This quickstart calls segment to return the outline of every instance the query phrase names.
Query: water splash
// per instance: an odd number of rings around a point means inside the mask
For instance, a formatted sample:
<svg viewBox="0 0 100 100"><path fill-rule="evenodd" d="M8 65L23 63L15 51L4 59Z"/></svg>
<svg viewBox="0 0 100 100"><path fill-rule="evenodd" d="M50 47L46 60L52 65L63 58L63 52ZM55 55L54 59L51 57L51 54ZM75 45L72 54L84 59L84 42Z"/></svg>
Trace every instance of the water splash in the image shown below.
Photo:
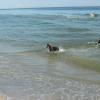
<svg viewBox="0 0 100 100"><path fill-rule="evenodd" d="M60 47L59 50L59 52L65 52L66 50L64 48Z"/></svg>

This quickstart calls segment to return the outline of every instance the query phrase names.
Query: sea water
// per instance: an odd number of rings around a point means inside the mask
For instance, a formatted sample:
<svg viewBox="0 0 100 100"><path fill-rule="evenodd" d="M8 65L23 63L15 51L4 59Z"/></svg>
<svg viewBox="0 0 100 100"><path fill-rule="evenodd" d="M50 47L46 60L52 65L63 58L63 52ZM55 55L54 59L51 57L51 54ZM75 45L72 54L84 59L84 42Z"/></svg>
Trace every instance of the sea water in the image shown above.
<svg viewBox="0 0 100 100"><path fill-rule="evenodd" d="M100 98L100 47L95 44L100 37L100 7L76 8L69 8L63 7L65 8L50 8L28 9L12 9L0 10L0 92L4 97L7 96L6 99L11 100L99 100ZM50 53L46 47L47 43L49 43L54 46L58 46L61 50L58 52L54 52Z"/></svg>

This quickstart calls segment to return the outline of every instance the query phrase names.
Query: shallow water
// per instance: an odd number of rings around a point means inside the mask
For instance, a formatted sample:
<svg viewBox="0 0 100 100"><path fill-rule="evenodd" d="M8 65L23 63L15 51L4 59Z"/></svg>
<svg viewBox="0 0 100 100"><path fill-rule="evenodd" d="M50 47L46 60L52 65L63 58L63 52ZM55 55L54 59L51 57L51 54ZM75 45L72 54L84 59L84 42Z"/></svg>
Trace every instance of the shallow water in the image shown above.
<svg viewBox="0 0 100 100"><path fill-rule="evenodd" d="M37 99L44 100L67 100L65 99L72 100L99 100L100 96L100 47L95 45L96 41L100 36L100 11L95 9L91 8L91 10L84 9L84 10L78 9L80 10L54 10L56 9L48 10L27 9L5 10L0 10L0 91L1 95L6 96L8 100L39 100ZM59 52L49 52L46 48L46 43L50 43L61 48ZM94 12L97 16L93 16Z"/></svg>

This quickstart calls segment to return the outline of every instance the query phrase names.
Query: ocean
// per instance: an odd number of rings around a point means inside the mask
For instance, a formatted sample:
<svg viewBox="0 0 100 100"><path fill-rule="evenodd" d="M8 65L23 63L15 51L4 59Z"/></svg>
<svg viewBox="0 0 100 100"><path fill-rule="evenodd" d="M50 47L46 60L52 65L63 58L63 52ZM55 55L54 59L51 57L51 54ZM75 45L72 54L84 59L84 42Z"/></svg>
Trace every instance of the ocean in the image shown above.
<svg viewBox="0 0 100 100"><path fill-rule="evenodd" d="M100 36L100 7L56 7L51 8L41 8L19 9L1 9L0 12L0 98L6 98L1 100L99 100L100 98L100 46L96 44ZM48 42L52 45L57 46L61 48L61 52L49 52L46 46Z"/></svg>

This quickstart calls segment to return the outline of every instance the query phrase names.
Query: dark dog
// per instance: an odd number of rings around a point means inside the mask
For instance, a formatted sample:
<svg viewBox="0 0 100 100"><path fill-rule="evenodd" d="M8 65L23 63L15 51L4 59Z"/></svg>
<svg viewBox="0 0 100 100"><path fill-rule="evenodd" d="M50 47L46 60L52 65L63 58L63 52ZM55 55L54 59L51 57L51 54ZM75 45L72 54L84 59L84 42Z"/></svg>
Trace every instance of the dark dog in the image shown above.
<svg viewBox="0 0 100 100"><path fill-rule="evenodd" d="M52 46L49 44L47 44L47 48L48 48L50 52L59 51L59 48L57 47Z"/></svg>
<svg viewBox="0 0 100 100"><path fill-rule="evenodd" d="M100 44L100 38L97 43Z"/></svg>

